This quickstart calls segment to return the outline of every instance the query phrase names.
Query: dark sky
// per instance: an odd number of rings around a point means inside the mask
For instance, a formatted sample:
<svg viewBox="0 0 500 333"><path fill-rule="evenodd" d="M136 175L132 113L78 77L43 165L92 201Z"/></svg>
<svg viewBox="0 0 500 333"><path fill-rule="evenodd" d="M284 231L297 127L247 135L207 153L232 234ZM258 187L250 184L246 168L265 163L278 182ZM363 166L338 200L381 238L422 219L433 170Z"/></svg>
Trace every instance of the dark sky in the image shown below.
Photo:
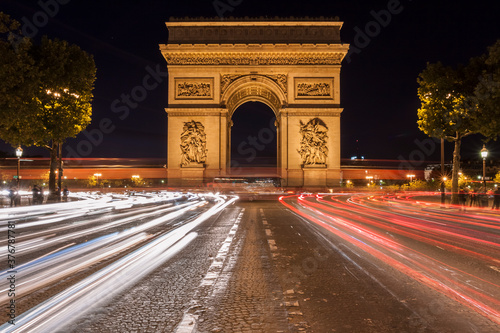
<svg viewBox="0 0 500 333"><path fill-rule="evenodd" d="M395 1L279 0L216 0L220 3L232 3L232 11L224 11L225 16L337 17L344 22L341 35L344 42L358 47L361 52L352 54L349 62L344 62L341 79L342 129L342 157L346 158L358 153L366 158L392 159L417 157L413 152L421 150L414 140L426 140L426 136L418 130L416 123L418 106L416 78L427 62L441 61L449 65L466 62L471 57L482 53L500 37L498 18L500 3L489 0L463 1L434 1L400 0L398 13L363 45L356 41L356 33L376 21L373 14L394 5ZM219 15L212 0L194 1L190 0L174 1L170 0L134 1L103 0L99 1L61 0L57 9L52 5L44 9L41 4L54 4L57 0L0 0L0 9L20 21L33 23L37 18L50 17L47 21L38 21L37 31L30 30L36 38L46 35L68 40L94 55L98 71L93 104L93 122L87 130L92 134L104 117L111 120L113 130L102 137L96 136L88 138L83 134L67 142L65 152L80 150L80 157L166 157L166 81L150 92L146 98L126 116L112 112L111 103L141 83L149 69L168 70L157 44L168 42L168 35L164 23L170 17L200 16L213 17ZM479 136L464 141L462 152L464 157L477 157L482 145ZM48 154L42 149L25 149L28 154ZM499 144L489 144L492 154L500 154ZM0 150L11 151L10 147L0 142ZM437 152L425 158L438 159Z"/></svg>

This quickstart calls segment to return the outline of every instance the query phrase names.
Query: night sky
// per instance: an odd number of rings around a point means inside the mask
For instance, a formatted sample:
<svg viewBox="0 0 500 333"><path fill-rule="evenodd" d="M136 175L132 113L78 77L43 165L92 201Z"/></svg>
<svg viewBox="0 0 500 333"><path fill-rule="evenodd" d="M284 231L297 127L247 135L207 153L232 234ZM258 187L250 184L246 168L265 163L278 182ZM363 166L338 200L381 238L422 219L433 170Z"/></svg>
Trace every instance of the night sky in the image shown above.
<svg viewBox="0 0 500 333"><path fill-rule="evenodd" d="M64 150L66 156L77 150L79 142L85 140L93 144L80 147L81 157L140 157L165 158L167 118L164 109L167 103L165 79L147 97L127 114L112 112L111 103L140 84L151 69L166 72L167 66L157 46L168 41L168 34L164 22L171 17L213 17L222 14L226 17L265 16L271 17L338 16L344 23L341 33L342 40L358 48L360 53L351 53L349 61L344 61L341 79L342 133L342 158L348 158L356 154L372 159L389 159L412 158L412 152L420 149L414 141L428 138L416 126L418 104L416 78L428 62L443 61L447 66L467 62L470 57L480 55L500 37L498 18L500 3L491 0L464 1L422 1L400 0L397 14L391 15L389 22L363 44L356 37L359 31L365 31L368 23L376 21L373 14L394 5L396 1L339 1L311 0L305 1L217 0L221 3L233 3L232 11L218 12L213 0L187 1L127 1L109 0L103 1L59 0L58 8L43 9L41 4L53 3L57 0L28 1L24 0L1 1L0 9L25 24L40 16L40 12L49 12L49 19L30 31L37 39L44 35L65 39L94 55L97 68L97 79L94 92L93 121L87 131L93 134L103 118L111 119L112 129L102 137L96 136L88 138L82 133L75 139L68 140ZM480 136L464 140L462 148L463 158L477 158L482 145ZM261 107L257 114L264 118L252 123L252 117L240 116L238 110L235 115L244 119L250 130L257 130L269 122L266 117L272 117L271 111ZM487 146L495 158L500 155L499 143L492 143ZM27 154L49 156L44 149L25 149ZM13 152L9 145L0 142L0 151ZM429 160L439 160L437 148L433 154L426 154ZM452 144L448 144L447 159L451 159ZM251 111L255 105L246 107Z"/></svg>

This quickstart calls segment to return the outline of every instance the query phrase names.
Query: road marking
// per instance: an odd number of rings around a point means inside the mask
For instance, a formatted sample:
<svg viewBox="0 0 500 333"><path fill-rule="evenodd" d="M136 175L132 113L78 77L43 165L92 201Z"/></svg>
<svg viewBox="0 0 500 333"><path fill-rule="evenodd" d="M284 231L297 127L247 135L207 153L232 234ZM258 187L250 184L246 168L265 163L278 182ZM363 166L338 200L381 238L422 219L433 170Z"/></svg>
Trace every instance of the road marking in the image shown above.
<svg viewBox="0 0 500 333"><path fill-rule="evenodd" d="M272 239L268 239L268 243L270 247L271 251L272 252L278 251L277 250L276 242ZM273 255L274 257L274 254Z"/></svg>
<svg viewBox="0 0 500 333"><path fill-rule="evenodd" d="M498 272L500 272L500 268L495 266L489 266L490 268Z"/></svg>
<svg viewBox="0 0 500 333"><path fill-rule="evenodd" d="M223 242L217 254L204 277L195 292L192 302L195 306L190 307L185 313L180 323L176 328L175 333L190 333L196 331L198 316L192 313L197 306L196 305L196 299L200 289L204 287L212 287L219 277L223 269L225 261L229 252L229 249L235 237L238 228L244 213L245 209L242 209L230 230L226 238Z"/></svg>
<svg viewBox="0 0 500 333"><path fill-rule="evenodd" d="M272 257L275 258L278 254L276 253L278 249L275 241L272 237L272 232L269 228L269 225L266 218L262 208L260 210L262 218L262 222L265 228L266 237L268 238L267 240L270 248Z"/></svg>
<svg viewBox="0 0 500 333"><path fill-rule="evenodd" d="M219 276L221 272L223 267L223 263L225 260L229 251L229 249L234 239L242 217L244 212L244 208L238 216L234 224L230 230L227 236L208 270L208 271L203 280L201 281L200 286L213 285Z"/></svg>
<svg viewBox="0 0 500 333"><path fill-rule="evenodd" d="M196 328L197 324L197 320L198 316L187 313L186 312L181 322L178 326L176 330L176 333L189 333L193 332Z"/></svg>

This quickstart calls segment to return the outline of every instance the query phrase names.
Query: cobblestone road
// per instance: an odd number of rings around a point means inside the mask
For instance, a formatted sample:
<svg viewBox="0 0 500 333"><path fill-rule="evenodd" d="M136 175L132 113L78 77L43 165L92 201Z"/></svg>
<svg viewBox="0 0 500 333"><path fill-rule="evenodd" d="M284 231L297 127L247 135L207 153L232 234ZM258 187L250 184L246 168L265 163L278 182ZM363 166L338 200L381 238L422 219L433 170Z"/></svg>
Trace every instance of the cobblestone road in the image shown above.
<svg viewBox="0 0 500 333"><path fill-rule="evenodd" d="M368 333L391 332L397 333L430 332L494 332L494 325L466 310L458 309L454 302L390 268L381 266L322 230L283 208L278 202L240 202L227 208L195 229L197 236L186 248L129 290L119 295L109 304L95 309L63 332L160 332L179 333L258 332L263 333L286 332L356 332Z"/></svg>
<svg viewBox="0 0 500 333"><path fill-rule="evenodd" d="M115 299L113 303L95 310L92 314L85 317L72 327L72 332L174 332L176 327L181 321L185 311L190 308L193 294L208 269L220 246L229 231L240 211L239 207L232 206L225 209L217 219L211 219L203 224L197 229L198 237L179 254L173 258L139 284Z"/></svg>
<svg viewBox="0 0 500 333"><path fill-rule="evenodd" d="M217 284L212 297L208 298L206 308L199 317L198 332L289 332L289 326L287 322L281 287L278 281L271 257L257 206L255 205L247 208L238 238L238 246L234 247L230 257L235 263L234 265L227 265L221 277L222 284L228 282L223 291L218 291L222 286Z"/></svg>

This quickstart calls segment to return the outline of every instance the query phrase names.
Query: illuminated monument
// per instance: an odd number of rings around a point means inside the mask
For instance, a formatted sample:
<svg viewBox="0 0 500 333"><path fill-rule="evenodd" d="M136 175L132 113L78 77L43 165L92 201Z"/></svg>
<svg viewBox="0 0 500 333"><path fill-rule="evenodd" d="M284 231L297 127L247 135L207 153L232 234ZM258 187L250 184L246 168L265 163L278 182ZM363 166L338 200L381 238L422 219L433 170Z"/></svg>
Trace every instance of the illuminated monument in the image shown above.
<svg viewBox="0 0 500 333"><path fill-rule="evenodd" d="M340 177L340 79L341 63L350 46L341 43L340 34L342 23L335 20L236 20L232 21L172 20L166 23L169 33L169 42L159 46L168 66L168 143L168 176L170 185L179 185L231 175L230 170L231 117L238 107L247 102L253 101L262 102L271 108L276 116L278 150L277 167L284 186L321 186L338 185Z"/></svg>

